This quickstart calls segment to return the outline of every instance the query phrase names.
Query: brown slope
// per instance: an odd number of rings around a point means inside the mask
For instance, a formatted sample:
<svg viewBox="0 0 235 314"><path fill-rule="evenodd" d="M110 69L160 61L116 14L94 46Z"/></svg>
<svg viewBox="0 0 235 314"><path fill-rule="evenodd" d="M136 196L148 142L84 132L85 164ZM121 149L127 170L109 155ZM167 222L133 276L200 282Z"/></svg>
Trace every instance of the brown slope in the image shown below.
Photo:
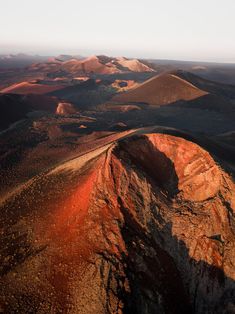
<svg viewBox="0 0 235 314"><path fill-rule="evenodd" d="M117 63L123 67L129 69L130 71L137 72L154 72L154 70L148 66L141 62L137 59L127 59L122 57L117 59Z"/></svg>
<svg viewBox="0 0 235 314"><path fill-rule="evenodd" d="M155 77L145 82L136 88L125 93L117 95L113 97L113 101L121 102L140 103L146 103L150 105L164 105L173 103L177 101L184 100L192 100L198 98L207 94L208 93L198 88L187 81L181 78L174 74L168 73L170 74L163 74Z"/></svg>
<svg viewBox="0 0 235 314"><path fill-rule="evenodd" d="M52 85L42 84L33 82L23 82L15 84L1 90L0 92L2 93L15 94L19 94L23 95L28 94L34 94L41 95L45 94L64 88L64 85Z"/></svg>
<svg viewBox="0 0 235 314"><path fill-rule="evenodd" d="M50 171L38 176L20 191L6 201L1 210L2 241L4 249L1 253L1 305L4 312L22 312L59 313L149 313L230 313L234 306L235 277L234 264L234 249L235 237L233 232L234 212L234 186L229 177L219 168L208 154L195 144L169 135L151 134L129 137L119 142L109 143L104 141L102 146L83 155L61 164ZM195 200L196 195L200 195L200 199Z"/></svg>

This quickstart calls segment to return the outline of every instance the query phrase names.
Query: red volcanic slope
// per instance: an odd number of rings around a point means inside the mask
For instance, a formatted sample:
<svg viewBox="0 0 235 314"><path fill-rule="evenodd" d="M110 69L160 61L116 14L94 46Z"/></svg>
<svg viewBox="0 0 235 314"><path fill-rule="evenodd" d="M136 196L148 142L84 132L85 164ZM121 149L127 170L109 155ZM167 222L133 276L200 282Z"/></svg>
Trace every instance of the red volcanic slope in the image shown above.
<svg viewBox="0 0 235 314"><path fill-rule="evenodd" d="M83 60L71 60L67 61L62 64L62 69L72 73L75 72L80 72L89 73L93 72L99 74L110 74L117 73L121 72L112 64L109 64L109 65L101 63L98 57L97 56L93 56Z"/></svg>
<svg viewBox="0 0 235 314"><path fill-rule="evenodd" d="M1 93L22 94L36 94L40 95L55 91L65 87L64 85L49 85L37 83L23 82L22 82L10 86L0 91Z"/></svg>
<svg viewBox="0 0 235 314"><path fill-rule="evenodd" d="M157 134L143 134L143 129L114 135L111 140L103 136L99 147L93 147L78 156L68 160L57 160L53 166L44 173L42 168L32 180L10 192L1 207L1 239L5 249L1 254L0 300L4 312L12 312L16 307L19 312L39 311L47 314L52 308L54 312L93 313L144 313L145 309L149 309L148 313L191 313L193 308L195 313L220 313L234 306L233 292L235 288L234 262L235 258L235 237L233 232L234 212L234 185L229 176L218 167L209 154L195 144L173 136Z"/></svg>
<svg viewBox="0 0 235 314"><path fill-rule="evenodd" d="M138 139L125 145L125 149L134 159L137 156L146 156L140 163L153 174L156 173L157 179L162 182L163 186L167 186L169 190L175 185L175 189L179 191L183 196L183 198L193 201L201 201L214 196L218 192L221 181L220 171L208 153L195 144L190 144L183 139L161 134L150 134Z"/></svg>
<svg viewBox="0 0 235 314"><path fill-rule="evenodd" d="M198 88L187 81L174 74L162 74L151 79L145 82L139 86L135 88L124 93L121 93L113 97L113 100L118 102L141 103L146 103L150 105L164 105L168 104L173 103L180 100L192 100L207 94L208 93Z"/></svg>

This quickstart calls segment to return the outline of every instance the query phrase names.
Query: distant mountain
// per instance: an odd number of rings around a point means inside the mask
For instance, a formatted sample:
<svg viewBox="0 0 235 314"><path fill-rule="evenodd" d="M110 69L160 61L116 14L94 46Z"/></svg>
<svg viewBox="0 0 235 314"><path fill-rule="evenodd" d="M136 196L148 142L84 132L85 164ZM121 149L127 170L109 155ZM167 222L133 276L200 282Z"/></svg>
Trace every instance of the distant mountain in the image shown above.
<svg viewBox="0 0 235 314"><path fill-rule="evenodd" d="M83 57L78 55L74 56L69 55L65 54L61 54L61 55L55 57L56 60L64 62L64 61L68 61L72 59L78 59L76 60L83 59L85 58Z"/></svg>
<svg viewBox="0 0 235 314"><path fill-rule="evenodd" d="M110 74L132 72L154 72L154 70L140 61L136 59L128 59L123 57L119 58L113 58L105 56L91 56L87 58L83 59L72 58L67 57L57 58L52 59L49 61L44 63L34 64L28 70L37 71L46 71L50 72L57 71L63 71L67 73L76 74Z"/></svg>
<svg viewBox="0 0 235 314"><path fill-rule="evenodd" d="M213 66L209 66L204 68L202 67L196 67L191 69L192 72L204 78L226 84L231 84L235 85L235 64L222 65L221 63L221 65Z"/></svg>
<svg viewBox="0 0 235 314"><path fill-rule="evenodd" d="M197 61L188 61L166 60L159 60L149 59L147 60L145 59L140 61L154 69L160 73L166 71L173 71L179 69L193 73L202 77L206 79L218 82L218 83L231 84L235 85L235 63L217 63Z"/></svg>
<svg viewBox="0 0 235 314"><path fill-rule="evenodd" d="M4 54L0 55L0 69L17 68L23 68L27 66L30 66L32 63L45 62L47 61L49 57L48 56L30 55L19 53L21 54Z"/></svg>

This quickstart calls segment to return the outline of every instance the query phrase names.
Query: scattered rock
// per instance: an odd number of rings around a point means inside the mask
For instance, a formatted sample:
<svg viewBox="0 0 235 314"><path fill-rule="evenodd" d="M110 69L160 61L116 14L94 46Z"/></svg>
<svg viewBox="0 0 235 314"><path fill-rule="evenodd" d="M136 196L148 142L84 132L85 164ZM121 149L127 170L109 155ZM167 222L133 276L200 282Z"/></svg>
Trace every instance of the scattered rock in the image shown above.
<svg viewBox="0 0 235 314"><path fill-rule="evenodd" d="M70 103L64 102L60 102L57 107L56 112L56 114L60 115L64 115L73 114L77 112L77 111L74 106Z"/></svg>

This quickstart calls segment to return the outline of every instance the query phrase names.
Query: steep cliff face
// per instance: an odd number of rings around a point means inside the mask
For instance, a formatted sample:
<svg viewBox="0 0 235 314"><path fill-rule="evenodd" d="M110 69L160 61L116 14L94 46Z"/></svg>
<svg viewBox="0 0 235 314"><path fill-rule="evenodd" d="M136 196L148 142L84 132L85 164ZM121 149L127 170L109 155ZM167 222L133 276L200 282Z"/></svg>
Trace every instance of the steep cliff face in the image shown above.
<svg viewBox="0 0 235 314"><path fill-rule="evenodd" d="M133 137L133 140L119 144L123 149L140 165L148 172L164 187L172 194L180 194L185 199L193 201L202 201L214 196L219 190L221 182L221 174L219 169L209 154L198 146L188 142L183 139L177 138L162 134L157 135L146 135L142 137Z"/></svg>
<svg viewBox="0 0 235 314"><path fill-rule="evenodd" d="M128 256L133 253L134 257L131 264L137 276L133 276L138 283L139 275L146 285L133 283L134 287L139 286L140 290L134 302L136 313L176 312L210 313L233 312L234 276L234 227L233 223L234 207L234 186L225 173L220 170L209 155L196 145L181 139L165 135L149 135L141 137L137 137L120 143L117 150L118 162L124 165L125 171L120 171L119 190L121 208L132 221L128 226L132 225L131 232L127 231L124 238L128 240ZM146 297L143 302L143 296L156 292L153 303ZM160 299L163 309L156 306L156 300ZM147 235L145 242L137 235ZM124 182L128 182L126 189ZM155 269L159 264L159 271ZM115 178L119 177L116 173Z"/></svg>
<svg viewBox="0 0 235 314"><path fill-rule="evenodd" d="M216 313L235 313L235 272L234 185L229 176L220 169L209 154L193 143L170 135L156 134L138 135L138 130L134 135L106 144L79 157L63 163L35 178L23 189L12 196L3 204L1 222L2 232L1 237L4 249L1 253L1 307L6 313L19 312L54 313Z"/></svg>

